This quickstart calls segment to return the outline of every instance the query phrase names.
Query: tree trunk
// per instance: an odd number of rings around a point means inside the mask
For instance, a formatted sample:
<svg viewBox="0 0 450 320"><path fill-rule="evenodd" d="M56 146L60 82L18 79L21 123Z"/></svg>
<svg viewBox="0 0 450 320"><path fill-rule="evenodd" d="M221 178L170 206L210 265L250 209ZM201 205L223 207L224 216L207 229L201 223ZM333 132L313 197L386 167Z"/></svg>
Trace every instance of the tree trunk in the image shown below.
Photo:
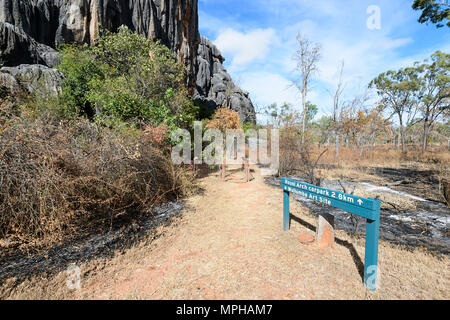
<svg viewBox="0 0 450 320"><path fill-rule="evenodd" d="M425 127L424 130L423 140L422 151L424 153L426 152L428 145L428 140L429 128L427 127Z"/></svg>
<svg viewBox="0 0 450 320"><path fill-rule="evenodd" d="M427 149L428 143L428 138L430 126L428 118L428 115L427 115L424 120L424 130L423 137L422 152L425 153Z"/></svg>
<svg viewBox="0 0 450 320"><path fill-rule="evenodd" d="M222 181L225 181L226 173L226 156L224 155L222 163L221 177Z"/></svg>
<svg viewBox="0 0 450 320"><path fill-rule="evenodd" d="M404 131L403 122L401 114L399 114L400 129L400 133L401 147L402 153L406 152L405 151L405 142Z"/></svg>
<svg viewBox="0 0 450 320"><path fill-rule="evenodd" d="M336 133L335 140L335 157L338 158L339 154L339 135L340 134Z"/></svg>
<svg viewBox="0 0 450 320"><path fill-rule="evenodd" d="M307 111L306 108L306 89L304 84L302 92L303 115L302 124L302 145L304 145L305 141L306 122Z"/></svg>

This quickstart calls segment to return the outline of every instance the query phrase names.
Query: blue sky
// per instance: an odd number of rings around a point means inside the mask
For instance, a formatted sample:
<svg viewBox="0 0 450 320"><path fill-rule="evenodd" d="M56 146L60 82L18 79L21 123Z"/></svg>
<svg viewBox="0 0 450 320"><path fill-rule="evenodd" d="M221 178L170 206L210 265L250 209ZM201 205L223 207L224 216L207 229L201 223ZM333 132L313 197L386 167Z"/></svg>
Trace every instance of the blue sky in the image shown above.
<svg viewBox="0 0 450 320"><path fill-rule="evenodd" d="M215 42L226 59L225 66L238 84L249 93L255 105L262 106L275 102L279 104L287 101L300 109L301 100L297 92L288 86L295 75L293 71L295 64L292 58L296 48L296 35L300 32L311 40L320 44L322 48L322 58L319 64L320 73L314 77L308 99L319 106L320 115L331 114L332 106L331 93L337 85L339 64L344 61L344 79L345 85L344 100L348 100L364 91L370 81L381 72L413 64L414 61L425 59L437 50L450 52L450 33L448 28L436 29L434 25L419 24L417 20L420 13L411 9L412 1L404 0L277 0L199 0L200 33ZM380 29L368 29L367 22L374 12L368 12L368 8L374 5L380 9Z"/></svg>

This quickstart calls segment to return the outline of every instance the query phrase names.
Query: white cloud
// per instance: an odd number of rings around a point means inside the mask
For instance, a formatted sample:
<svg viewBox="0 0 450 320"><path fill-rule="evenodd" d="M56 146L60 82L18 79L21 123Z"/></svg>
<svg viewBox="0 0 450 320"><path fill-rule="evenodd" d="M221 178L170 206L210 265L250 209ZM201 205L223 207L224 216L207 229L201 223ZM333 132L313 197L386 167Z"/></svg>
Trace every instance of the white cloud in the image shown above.
<svg viewBox="0 0 450 320"><path fill-rule="evenodd" d="M319 64L320 72L314 79L308 100L318 105L322 113L330 111L332 100L329 91L333 91L338 81L337 70L341 62L345 60L344 80L346 87L344 100L348 100L365 88L370 81L381 72L410 65L415 61L422 60L438 49L449 52L449 36L431 26L427 27L417 23L418 13L414 12L407 1L376 0L349 0L344 3L340 0L323 0L319 1L301 0L254 0L242 4L245 14L252 12L252 17L245 19L235 11L237 0L229 0L229 11L218 19L214 19L210 16L206 21L199 21L212 35L227 61L227 66L233 78L241 78L241 86L249 92L256 105L290 102L299 108L301 103L300 98L293 88L289 89L290 80L295 76L292 72L295 66L292 57L296 49L296 36L299 31L312 41L322 44L322 58ZM377 4L381 9L381 30L369 30L366 25L368 5ZM228 2L224 0L218 0L223 5ZM427 39L428 34L435 38Z"/></svg>
<svg viewBox="0 0 450 320"><path fill-rule="evenodd" d="M321 47L322 58L319 63L319 73L315 79L323 83L325 93L327 89L331 89L336 86L338 80L337 69L343 60L345 62L344 77L344 82L348 82L347 89L350 92L369 82L371 78L384 71L387 70L388 66L400 59L397 54L398 49L413 43L413 39L409 37L393 37L388 34L387 30L376 32L366 32L366 30L350 32L343 27L328 28L308 20L304 20L286 28L281 32L285 37L284 45L276 50L280 52L289 52L291 56L283 54L282 65L282 69L287 73L293 70L294 64L291 58L293 53L296 49L295 36L297 32L300 32L313 41L320 43Z"/></svg>
<svg viewBox="0 0 450 320"><path fill-rule="evenodd" d="M249 91L253 102L257 108L261 108L276 103L279 107L285 103L292 104L297 110L301 111L301 98L299 92L295 88L291 86L291 81L279 74L267 72L250 72L241 74L241 85L243 89ZM317 104L322 100L320 92L312 88L308 95L308 101ZM319 116L323 115L322 111Z"/></svg>
<svg viewBox="0 0 450 320"><path fill-rule="evenodd" d="M213 15L206 13L205 11L199 10L199 19L200 23L199 25L202 34L204 33L216 35L220 32L228 28L239 29L243 28L243 25L238 22L234 17L219 18Z"/></svg>
<svg viewBox="0 0 450 320"><path fill-rule="evenodd" d="M244 89L250 92L252 98L257 105L264 106L276 103L280 105L286 102L291 103L295 105L299 105L299 97L295 89L290 86L291 82L279 74L264 72L251 72L242 74L241 79L241 84Z"/></svg>
<svg viewBox="0 0 450 320"><path fill-rule="evenodd" d="M380 49L387 50L395 49L409 44L413 42L413 39L411 38L403 38L393 39L385 38L383 39L378 44Z"/></svg>
<svg viewBox="0 0 450 320"><path fill-rule="evenodd" d="M242 68L255 61L261 61L266 57L270 49L270 46L274 44L277 40L274 29L268 28L270 29L258 29L252 30L246 33L242 33L233 29L226 29L222 31L214 42L216 45L226 57L230 57L232 62L230 69L235 70Z"/></svg>

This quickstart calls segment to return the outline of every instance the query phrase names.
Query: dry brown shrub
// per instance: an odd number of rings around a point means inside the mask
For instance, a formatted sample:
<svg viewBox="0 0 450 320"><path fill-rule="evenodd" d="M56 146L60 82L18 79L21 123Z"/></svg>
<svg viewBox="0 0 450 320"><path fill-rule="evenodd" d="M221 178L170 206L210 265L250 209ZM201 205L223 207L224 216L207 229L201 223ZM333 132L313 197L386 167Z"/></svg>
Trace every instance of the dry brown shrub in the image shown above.
<svg viewBox="0 0 450 320"><path fill-rule="evenodd" d="M0 85L0 130L5 126L8 121L15 117L19 114L18 107L18 105L9 97L10 95L10 91L6 88Z"/></svg>
<svg viewBox="0 0 450 320"><path fill-rule="evenodd" d="M380 166L390 166L409 163L418 165L431 166L436 165L447 166L450 162L450 153L446 146L430 146L428 152L422 153L421 146L413 145L408 145L406 153L402 153L401 150L391 145L381 144L363 149L362 155L359 149L353 146L341 146L339 152L338 158L336 158L334 152L330 152L324 155L322 159L322 163L338 166L346 167L371 166L375 165ZM322 149L315 146L313 150L314 155L320 153ZM335 145L330 145L329 148L333 149Z"/></svg>
<svg viewBox="0 0 450 320"><path fill-rule="evenodd" d="M407 150L402 156L402 160L407 161L412 161L425 163L438 164L450 164L450 152L448 152L447 148L443 148L439 147L440 148L429 147L425 153L423 152L420 146L410 145Z"/></svg>
<svg viewBox="0 0 450 320"><path fill-rule="evenodd" d="M306 139L306 143L302 144L298 127L294 126L286 126L280 129L280 144L279 142L280 150L280 176L287 176L293 174L303 175L309 179L311 174L311 170L313 170L313 163L312 163L310 145L308 136Z"/></svg>
<svg viewBox="0 0 450 320"><path fill-rule="evenodd" d="M168 131L168 128L164 123L156 127L152 125L147 125L144 129L144 137L155 144L162 147L166 139Z"/></svg>
<svg viewBox="0 0 450 320"><path fill-rule="evenodd" d="M221 107L217 110L212 120L207 123L206 128L211 129L217 129L224 133L227 129L234 130L240 129L242 128L239 115L238 113L230 109Z"/></svg>
<svg viewBox="0 0 450 320"><path fill-rule="evenodd" d="M24 242L39 241L45 243L65 240L80 236L87 232L111 227L114 220L131 218L144 213L149 213L154 205L183 194L189 187L190 181L183 169L174 166L163 148L157 147L153 141L140 132L126 133L122 131L103 128L85 120L60 121L48 115L33 121L17 120L11 121L0 130L0 228L0 238L12 238Z"/></svg>

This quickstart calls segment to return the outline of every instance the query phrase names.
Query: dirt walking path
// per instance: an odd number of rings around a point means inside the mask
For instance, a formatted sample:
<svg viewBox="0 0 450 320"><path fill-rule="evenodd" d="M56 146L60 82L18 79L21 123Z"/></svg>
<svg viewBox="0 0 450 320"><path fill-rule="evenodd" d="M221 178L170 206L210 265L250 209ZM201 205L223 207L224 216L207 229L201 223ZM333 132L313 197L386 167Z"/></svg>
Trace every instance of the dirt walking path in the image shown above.
<svg viewBox="0 0 450 320"><path fill-rule="evenodd" d="M315 218L307 213L307 209L292 200L291 211L294 217L290 232L282 232L282 193L279 189L266 184L256 167L253 181L244 184L242 171L235 171L223 183L215 173L198 181L205 192L187 199L187 207L182 217L160 230L162 235L154 240L131 249L102 264L93 263L82 266L82 289L68 294L64 285L65 277L63 273L38 288L31 288L24 285L15 292L16 297L23 297L33 291L34 298L60 298L99 299L380 299L450 299L449 259L445 257L436 257L421 251L411 252L382 242L380 246L381 288L374 293L367 291L362 283L361 272L364 256L364 239L352 238L343 232L337 231L337 243L333 249L321 249L315 244L302 244L297 237L301 234L314 234Z"/></svg>

